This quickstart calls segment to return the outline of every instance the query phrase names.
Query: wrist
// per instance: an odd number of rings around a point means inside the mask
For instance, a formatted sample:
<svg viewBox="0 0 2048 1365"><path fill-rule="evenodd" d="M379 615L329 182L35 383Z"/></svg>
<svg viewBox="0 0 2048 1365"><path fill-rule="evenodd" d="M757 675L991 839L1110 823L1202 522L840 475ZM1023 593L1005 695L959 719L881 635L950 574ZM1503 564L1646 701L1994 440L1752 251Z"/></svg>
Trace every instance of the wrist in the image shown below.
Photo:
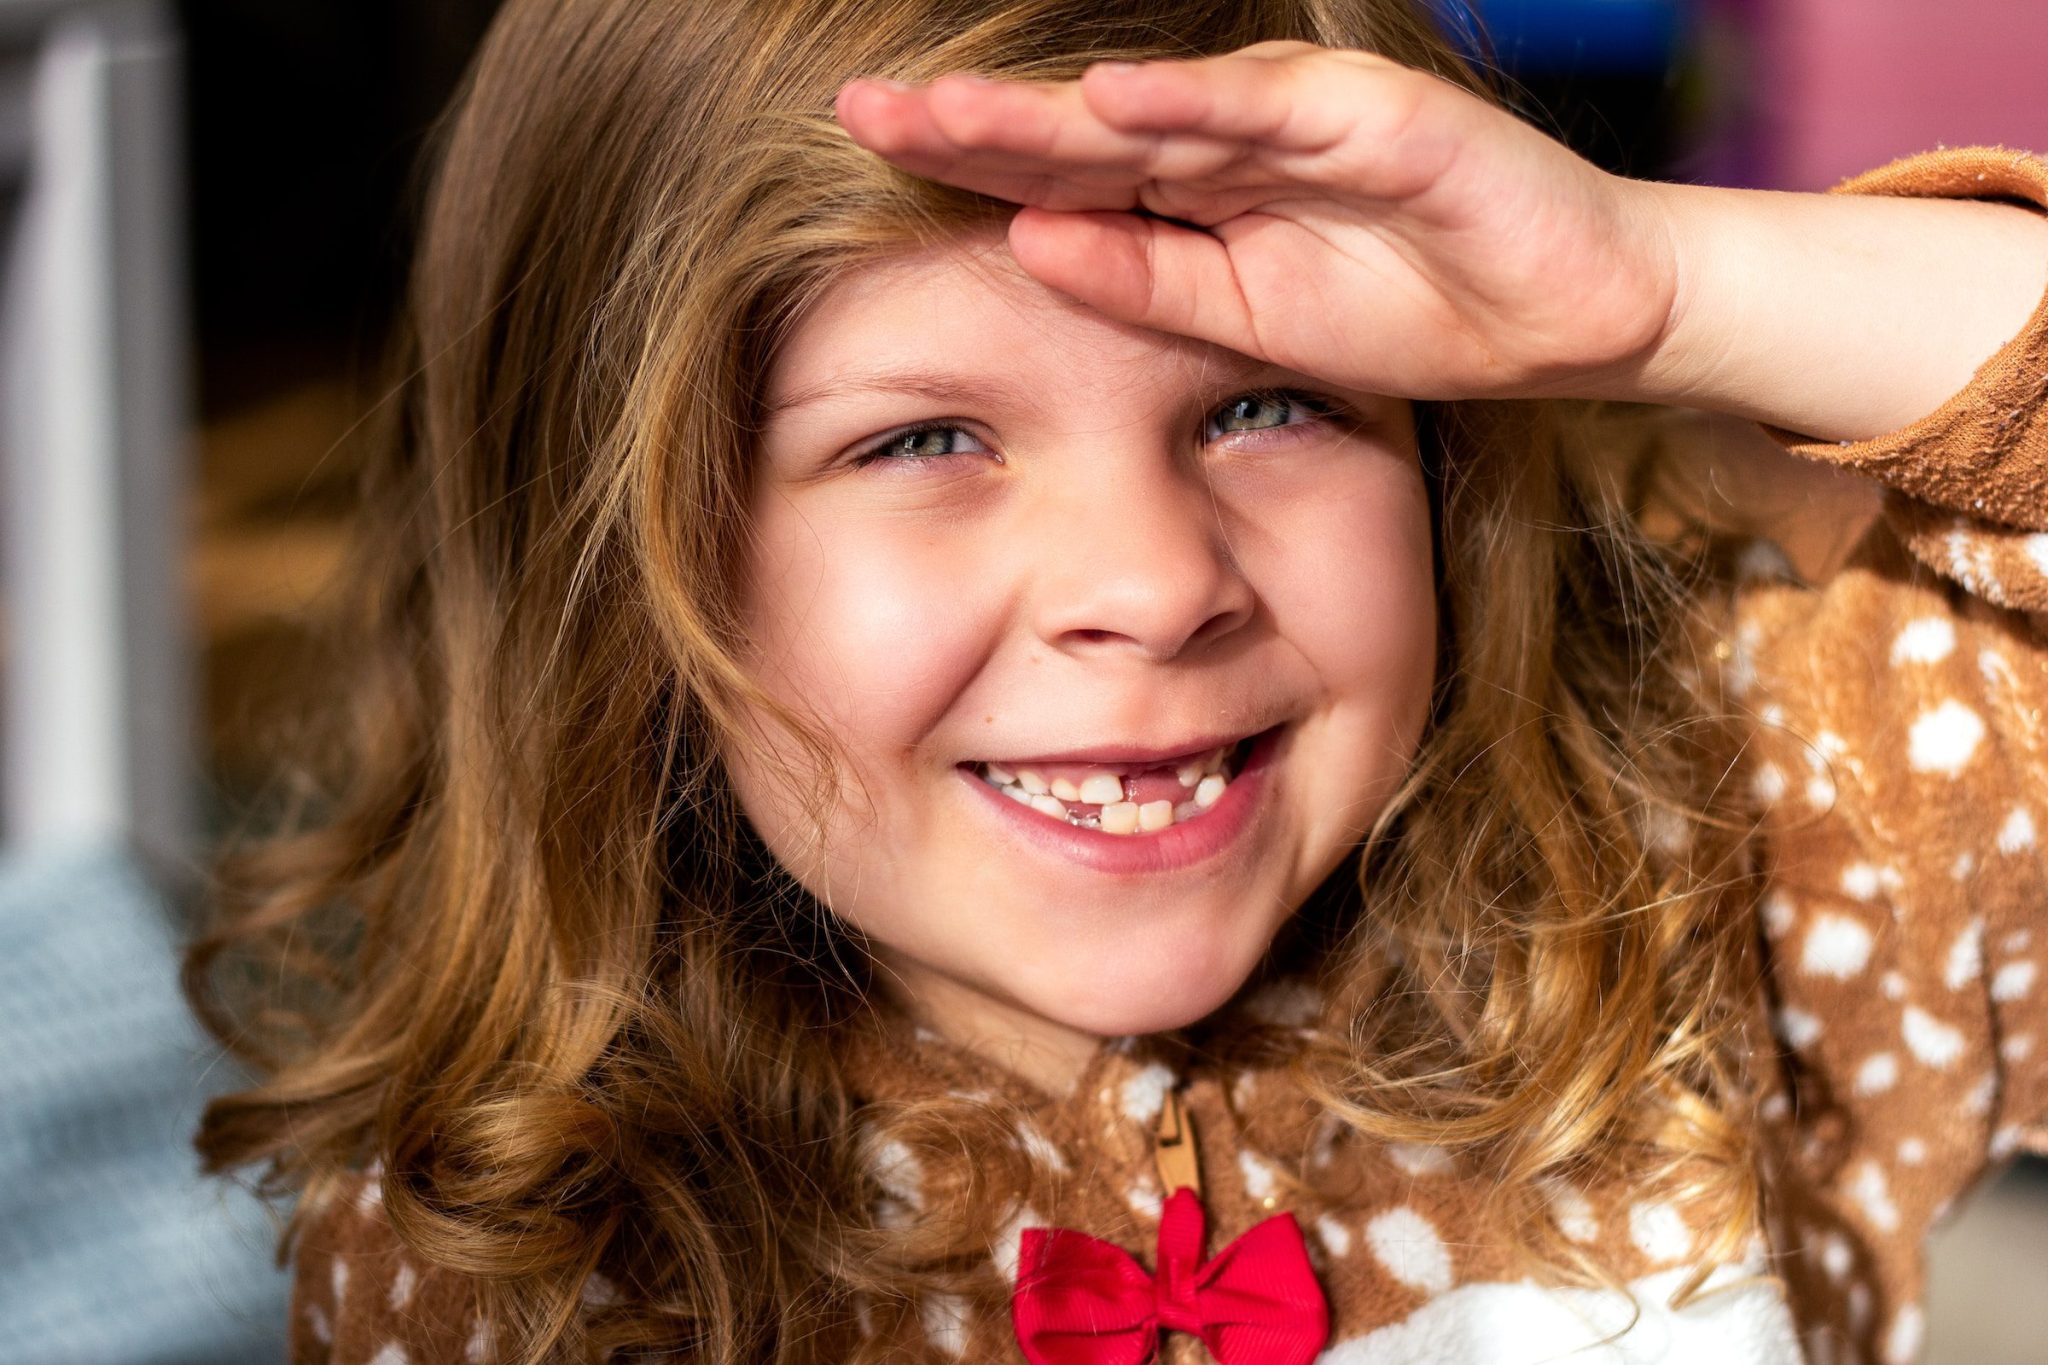
<svg viewBox="0 0 2048 1365"><path fill-rule="evenodd" d="M1726 338L1717 333L1728 309L1716 307L1720 290L1740 287L1739 281L1722 280L1704 291L1702 283L1715 280L1714 258L1722 245L1716 215L1726 210L1716 197L1729 192L1712 188L1616 178L1624 203L1624 217L1641 243L1653 295L1663 300L1661 324L1632 351L1587 377L1580 396L1620 402L1696 405L1700 395L1713 391L1715 363L1729 352Z"/></svg>
<svg viewBox="0 0 2048 1365"><path fill-rule="evenodd" d="M1692 407L1744 417L1817 440L1851 442L1897 431L1926 416L1966 386L1979 366L2020 331L2048 286L2048 222L2038 209L1936 197L1793 193L1629 181L1650 220L1668 235L1671 302L1668 323L1634 361L1600 376L1584 396Z"/></svg>

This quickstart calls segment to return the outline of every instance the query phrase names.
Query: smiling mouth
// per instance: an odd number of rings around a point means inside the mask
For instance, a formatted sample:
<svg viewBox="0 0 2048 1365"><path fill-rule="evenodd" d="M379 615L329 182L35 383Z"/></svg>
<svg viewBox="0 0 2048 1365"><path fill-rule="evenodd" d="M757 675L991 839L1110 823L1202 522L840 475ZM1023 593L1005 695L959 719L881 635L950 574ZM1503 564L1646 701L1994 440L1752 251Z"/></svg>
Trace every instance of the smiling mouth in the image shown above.
<svg viewBox="0 0 2048 1365"><path fill-rule="evenodd" d="M1260 735L1252 735L1230 745L1165 761L1134 764L1102 763L1013 763L989 761L965 765L983 782L1049 820L1114 835L1129 836L1150 834L1199 819L1218 803L1242 769Z"/></svg>

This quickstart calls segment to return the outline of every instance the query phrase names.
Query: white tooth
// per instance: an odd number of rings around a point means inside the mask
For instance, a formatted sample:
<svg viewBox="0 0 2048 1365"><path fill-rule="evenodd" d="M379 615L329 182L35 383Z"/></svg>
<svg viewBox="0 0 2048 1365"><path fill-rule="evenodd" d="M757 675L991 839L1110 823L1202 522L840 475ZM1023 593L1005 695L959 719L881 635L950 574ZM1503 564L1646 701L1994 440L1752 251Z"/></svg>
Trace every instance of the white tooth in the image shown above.
<svg viewBox="0 0 2048 1365"><path fill-rule="evenodd" d="M999 788L1005 795L1022 804L1030 805L1033 800L1032 795L1020 786L1010 785Z"/></svg>
<svg viewBox="0 0 2048 1365"><path fill-rule="evenodd" d="M1151 832L1166 828L1174 823L1173 805L1170 801L1160 800L1143 804L1138 810L1139 824L1142 831Z"/></svg>
<svg viewBox="0 0 2048 1365"><path fill-rule="evenodd" d="M1206 772L1203 762L1198 760L1180 765L1175 772L1178 780L1183 787L1193 788L1197 785Z"/></svg>
<svg viewBox="0 0 2048 1365"><path fill-rule="evenodd" d="M1076 798L1084 803L1107 806L1111 804L1123 802L1125 797L1123 779L1114 773L1092 773L1080 785Z"/></svg>
<svg viewBox="0 0 2048 1365"><path fill-rule="evenodd" d="M1220 775L1212 774L1203 778L1196 789L1194 800L1199 807L1206 810L1219 800L1227 786L1227 781Z"/></svg>
<svg viewBox="0 0 2048 1365"><path fill-rule="evenodd" d="M1127 800L1103 805L1100 817L1100 828L1106 832L1114 834L1130 834L1137 831L1140 821L1140 807L1135 803Z"/></svg>
<svg viewBox="0 0 2048 1365"><path fill-rule="evenodd" d="M1000 786L1007 786L1017 781L1014 772L998 764L990 763L985 766L985 773L989 780Z"/></svg>
<svg viewBox="0 0 2048 1365"><path fill-rule="evenodd" d="M1071 781L1063 777L1053 779L1050 785L1050 794L1064 802L1077 802L1082 799L1080 789Z"/></svg>
<svg viewBox="0 0 2048 1365"><path fill-rule="evenodd" d="M1048 794L1036 794L1031 797L1030 804L1035 811L1048 816L1064 820L1068 814L1065 804Z"/></svg>
<svg viewBox="0 0 2048 1365"><path fill-rule="evenodd" d="M1018 772L1016 776L1018 783L1028 792L1034 795L1043 795L1049 792L1049 784L1043 776L1032 770L1025 769Z"/></svg>

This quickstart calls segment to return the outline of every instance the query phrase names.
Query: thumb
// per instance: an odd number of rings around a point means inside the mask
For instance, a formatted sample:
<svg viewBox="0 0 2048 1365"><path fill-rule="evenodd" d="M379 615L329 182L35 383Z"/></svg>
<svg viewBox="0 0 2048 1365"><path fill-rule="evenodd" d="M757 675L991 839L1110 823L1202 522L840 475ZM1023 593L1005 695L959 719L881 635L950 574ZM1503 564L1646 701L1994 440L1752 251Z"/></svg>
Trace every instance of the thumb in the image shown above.
<svg viewBox="0 0 2048 1365"><path fill-rule="evenodd" d="M1026 206L1015 213L1008 231L1008 245L1019 266L1034 278L1116 320L1200 339L1258 357L1252 316L1224 244L1208 233L1125 211L1055 211Z"/></svg>

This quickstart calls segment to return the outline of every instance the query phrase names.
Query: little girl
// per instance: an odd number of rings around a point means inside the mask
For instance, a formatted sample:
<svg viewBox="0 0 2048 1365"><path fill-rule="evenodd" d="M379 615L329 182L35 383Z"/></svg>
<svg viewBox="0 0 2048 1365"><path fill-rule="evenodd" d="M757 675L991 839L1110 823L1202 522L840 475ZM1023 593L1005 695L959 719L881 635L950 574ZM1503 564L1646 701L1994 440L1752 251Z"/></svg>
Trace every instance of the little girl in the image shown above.
<svg viewBox="0 0 2048 1365"><path fill-rule="evenodd" d="M223 925L193 953L194 998L262 1081L211 1107L198 1143L213 1170L260 1164L269 1192L295 1193L293 1359L342 1365L659 1357L685 1361L1908 1362L1919 1353L1922 1234L2048 1112L2041 821L2048 820L2048 309L2048 162L1997 148L1933 152L1810 197L1638 183L1602 174L1513 118L1408 0L510 0L446 128L417 263L398 419L371 485L349 685L326 776L289 828L226 865ZM1801 481L1702 415L1739 418L1844 478ZM1853 552L1786 557L1823 516Z"/></svg>

